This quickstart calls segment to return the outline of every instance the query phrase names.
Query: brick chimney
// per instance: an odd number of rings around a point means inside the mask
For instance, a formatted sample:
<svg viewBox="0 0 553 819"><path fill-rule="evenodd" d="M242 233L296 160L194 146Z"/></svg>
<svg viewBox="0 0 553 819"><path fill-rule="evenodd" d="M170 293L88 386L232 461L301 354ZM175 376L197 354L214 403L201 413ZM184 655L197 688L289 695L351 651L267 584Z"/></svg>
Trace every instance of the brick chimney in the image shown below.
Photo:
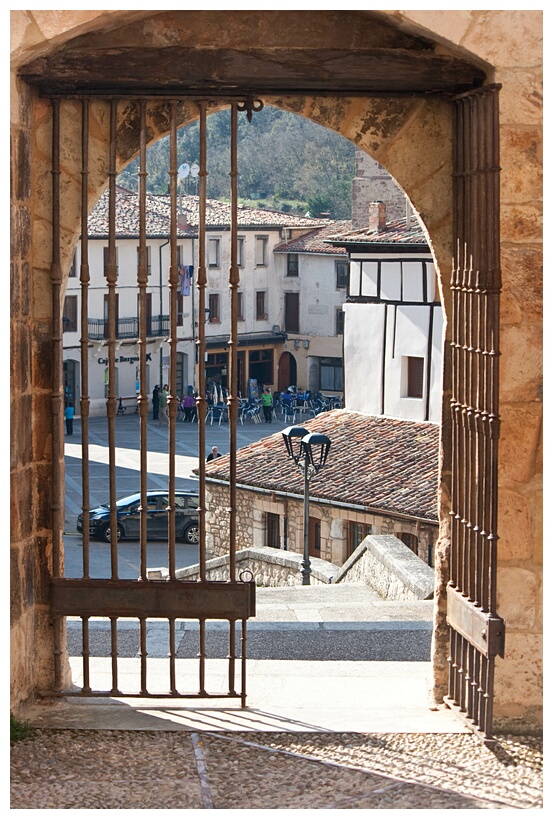
<svg viewBox="0 0 553 819"><path fill-rule="evenodd" d="M375 230L379 232L383 231L386 227L386 203L381 201L369 203L369 230Z"/></svg>

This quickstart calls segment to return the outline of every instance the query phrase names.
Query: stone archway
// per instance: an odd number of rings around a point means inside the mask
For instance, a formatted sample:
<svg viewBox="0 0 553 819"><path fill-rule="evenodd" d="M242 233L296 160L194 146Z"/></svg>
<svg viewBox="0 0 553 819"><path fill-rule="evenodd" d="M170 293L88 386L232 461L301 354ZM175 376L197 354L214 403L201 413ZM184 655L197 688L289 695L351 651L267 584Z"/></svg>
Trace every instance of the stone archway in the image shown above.
<svg viewBox="0 0 553 819"><path fill-rule="evenodd" d="M180 12L181 28L172 24L172 43L178 41L178 30L198 65L202 46L208 51L218 42L226 51L213 55L212 66L224 64L232 75L232 56L252 77L251 69L263 55L280 56L280 87L272 87L262 96L265 102L299 113L344 135L387 167L404 188L427 227L438 267L442 271L441 286L445 313L450 316L448 278L451 253L451 110L446 88L428 95L429 77L436 78L436 57L444 57L427 38L413 38L386 23L386 13L331 12L325 22L317 11L317 25L306 46L303 36L305 16L287 55L282 43L290 43L290 18L275 12L253 12L246 17L237 16L210 26L208 13ZM48 369L50 267L47 242L41 241L48 235L50 178L46 160L50 143L48 103L22 85L20 91L32 112L22 127L14 161L22 163L16 199L24 205L18 212L29 216L33 232L30 246L20 241L17 251L31 272L35 297L33 313L26 321L34 345L33 357L47 363L41 371L34 369L31 389L34 404L33 435L47 441L50 424ZM105 31L87 33L58 48L49 64L46 56L22 73L29 87L38 76L41 82L51 80L56 71L71 83L75 77L75 56L81 53L84 83L109 82L122 75L113 70L113 54L125 58L131 71L137 68L128 50L126 37L142 43L160 39L169 17L162 19L163 14L117 12ZM422 83L413 95L399 93L399 89L367 88L367 64L363 47L352 48L353 31L358 42L399 54L411 46L413 61L418 49L422 71L413 75L413 63L382 64L389 75L404 83ZM61 268L67 269L78 230L78 170L74 156L79 134L70 125L64 135L62 165L72 182L64 191ZM38 649L31 674L17 667L16 699L40 685L40 680L50 674L48 652L39 648L48 642L47 609L39 605L34 641ZM88 186L90 203L98 196L106 182L105 113L99 105L94 130L93 164ZM439 72L451 89L462 90L466 83L483 80L482 63L476 68L447 54L440 65L451 70ZM444 442L444 469L442 473L442 532L441 559L447 563L449 480L447 470L449 454ZM136 132L132 112L122 120L123 151L118 159L122 167L136 151ZM48 600L44 577L33 580L33 594L19 607L21 628L38 601ZM169 62L161 63L151 50L151 61L145 59L141 48L142 77L170 76ZM165 133L166 127L158 108L151 115L152 140ZM43 504L48 494L49 464L41 472L40 490L34 476L37 495ZM90 49L110 48L112 53L91 64ZM24 238L27 226L20 220L16 234ZM29 196L32 167L34 203L31 209ZM132 26L118 29L117 25L131 18ZM32 165L26 159L27 147L32 146ZM347 78L356 76L357 88L347 84ZM443 393L449 395L448 368ZM377 71L376 80L382 84L387 78ZM43 564L49 564L47 543ZM444 672L437 667L437 684ZM309 73L318 80L309 86ZM136 36L147 31L149 39ZM467 65L473 70L461 76ZM267 79L259 74L261 86ZM176 65L173 54L170 65Z"/></svg>

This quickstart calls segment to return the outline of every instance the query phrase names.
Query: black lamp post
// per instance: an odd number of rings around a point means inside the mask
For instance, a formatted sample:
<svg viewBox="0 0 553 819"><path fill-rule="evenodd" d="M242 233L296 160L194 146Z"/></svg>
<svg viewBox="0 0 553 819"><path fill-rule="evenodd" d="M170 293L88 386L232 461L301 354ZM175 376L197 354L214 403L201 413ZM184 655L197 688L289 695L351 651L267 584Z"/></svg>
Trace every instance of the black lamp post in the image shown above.
<svg viewBox="0 0 553 819"><path fill-rule="evenodd" d="M285 429L282 433L288 455L301 470L304 478L304 505L303 538L302 585L310 585L311 565L309 555L309 482L326 463L331 444L330 438L320 433L309 433L307 429L299 426L292 426Z"/></svg>

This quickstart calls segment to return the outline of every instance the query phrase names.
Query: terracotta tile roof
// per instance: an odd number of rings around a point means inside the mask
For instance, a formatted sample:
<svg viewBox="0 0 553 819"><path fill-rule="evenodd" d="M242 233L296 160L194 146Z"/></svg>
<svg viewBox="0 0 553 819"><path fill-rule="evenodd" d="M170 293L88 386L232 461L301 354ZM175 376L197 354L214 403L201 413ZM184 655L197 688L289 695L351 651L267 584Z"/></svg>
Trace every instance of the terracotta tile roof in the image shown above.
<svg viewBox="0 0 553 819"><path fill-rule="evenodd" d="M377 416L369 416L344 410L333 410L306 421L297 419L296 424L304 427L310 432L322 432L332 440L328 463L321 473L312 479L310 486L311 497L340 503L361 506L391 514L405 515L438 522L438 480L439 424L415 422ZM303 480L300 470L287 458L281 431L240 449L237 454L237 484L303 495ZM229 479L229 455L206 464L206 478Z"/></svg>
<svg viewBox="0 0 553 819"><path fill-rule="evenodd" d="M311 229L328 223L328 220L308 218L281 212L238 206L238 227L270 228ZM116 234L118 238L134 238L139 236L139 194L118 188L116 199ZM170 225L170 196L149 194L146 197L146 234L150 237L168 236ZM89 216L88 223L89 237L94 238L102 238L108 236L109 200L109 192L105 190ZM178 233L179 237L195 236L197 232L199 209L197 196L184 195L178 199L178 209L182 208L183 218ZM228 228L230 224L230 204L209 198L206 203L206 227L211 228Z"/></svg>
<svg viewBox="0 0 553 819"><path fill-rule="evenodd" d="M286 242L282 242L275 247L274 253L308 253L340 255L347 255L346 249L339 247L333 247L329 245L328 238L337 234L351 230L351 221L335 221L323 227L312 230Z"/></svg>
<svg viewBox="0 0 553 819"><path fill-rule="evenodd" d="M413 216L408 227L405 217L389 222L383 230L364 228L352 230L337 230L333 234L330 230L325 240L329 243L337 243L350 245L357 244L374 244L427 245L428 241L421 223Z"/></svg>

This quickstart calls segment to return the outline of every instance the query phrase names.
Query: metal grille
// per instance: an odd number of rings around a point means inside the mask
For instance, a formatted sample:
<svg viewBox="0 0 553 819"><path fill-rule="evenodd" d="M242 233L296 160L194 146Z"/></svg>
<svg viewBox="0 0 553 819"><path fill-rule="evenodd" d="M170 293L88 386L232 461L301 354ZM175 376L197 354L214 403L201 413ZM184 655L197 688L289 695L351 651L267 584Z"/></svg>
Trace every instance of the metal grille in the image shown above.
<svg viewBox="0 0 553 819"><path fill-rule="evenodd" d="M482 90L461 96L455 102L454 160L455 254L451 285L452 295L452 387L451 410L452 432L452 522L450 576L447 592L447 620L450 631L449 682L446 702L466 716L469 725L487 742L492 742L492 709L494 682L494 657L503 654L504 624L496 612L497 531L497 454L499 436L498 393L499 367L499 302L501 283L499 260L499 181L498 86L489 86Z"/></svg>
<svg viewBox="0 0 553 819"><path fill-rule="evenodd" d="M138 175L139 233L137 284L138 304L140 467L140 570L137 580L120 580L118 568L116 454L118 406L115 361L118 332L116 230L117 135L128 99L66 101L55 98L51 100L53 128L52 151L53 212L51 281L53 298L53 448L60 456L54 460L52 519L54 553L51 586L51 611L54 626L55 670L54 693L80 696L239 697L244 707L246 699L246 620L255 614L255 586L252 580L236 578L236 426L238 415L237 328L239 270L237 262L237 114L239 110L260 110L260 105L237 100L230 103L231 121L231 258L229 276L231 324L229 345L230 391L228 400L230 465L229 513L230 523L228 580L209 581L206 557L206 498L204 458L199 457L199 582L179 581L176 576L175 525L177 382L178 255L177 240L177 115L179 100L166 100L170 146L169 191L170 195L169 342L168 450L169 456L168 498L168 580L152 580L147 578L147 479L148 427L147 364L148 304L147 299L148 265L146 239L147 117L149 101L145 98L131 101L130 109L138 110L140 170ZM81 109L81 300L81 353L82 489L83 529L82 578L64 579L62 569L61 514L63 507L61 471L63 435L62 350L62 277L60 263L60 136L64 116L73 118L76 105ZM89 344L88 291L90 283L88 243L89 117L91 102L108 106L109 126L107 290L108 393L106 403L108 426L111 577L106 580L90 578L89 393L88 356ZM204 315L206 296L206 180L207 176L206 123L208 100L196 101L200 130L198 304L199 316ZM206 623L211 619L228 620L228 691L210 693L206 676ZM196 691L180 691L175 643L175 625L179 619L198 619L198 683ZM96 690L90 685L91 667L89 625L90 617L108 617L111 623L111 685L108 690ZM149 690L146 633L148 618L167 619L169 640L167 689L163 692ZM130 691L121 690L118 645L118 618L136 618L139 624L140 683ZM64 647L64 619L69 616L82 618L82 688L62 691L62 659ZM199 453L205 452L206 388L204 367L199 367L197 407ZM197 361L205 360L205 326L198 322ZM240 623L240 654L236 652L236 623Z"/></svg>

